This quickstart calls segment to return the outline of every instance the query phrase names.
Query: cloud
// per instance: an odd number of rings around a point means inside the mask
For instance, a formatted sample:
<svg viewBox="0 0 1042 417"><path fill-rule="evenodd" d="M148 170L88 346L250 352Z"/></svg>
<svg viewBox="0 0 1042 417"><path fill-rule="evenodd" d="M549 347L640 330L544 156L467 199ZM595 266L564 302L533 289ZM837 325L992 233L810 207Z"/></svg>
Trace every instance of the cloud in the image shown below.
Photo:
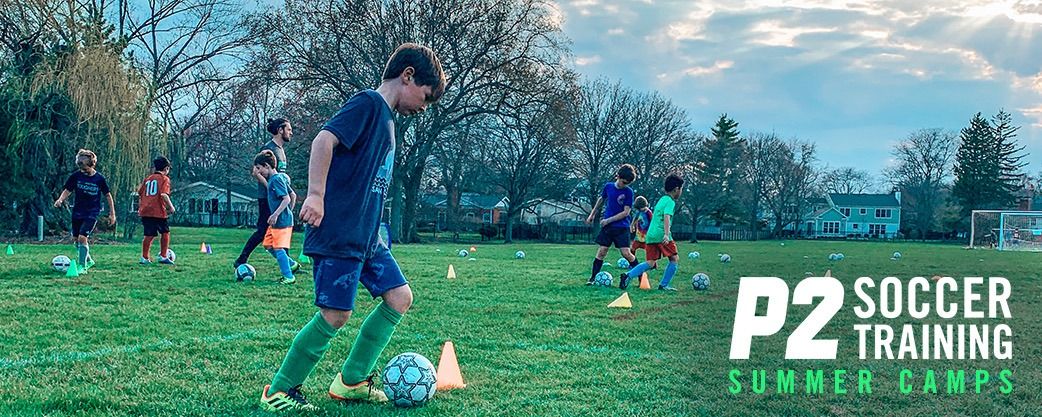
<svg viewBox="0 0 1042 417"><path fill-rule="evenodd" d="M727 60L723 61L716 61L712 66L695 66L684 69L683 73L688 76L697 77L716 74L721 72L726 69L732 68L734 65L734 61Z"/></svg>
<svg viewBox="0 0 1042 417"><path fill-rule="evenodd" d="M602 58L598 55L593 55L591 56L580 56L575 59L575 65L580 66L580 67L600 63Z"/></svg>
<svg viewBox="0 0 1042 417"><path fill-rule="evenodd" d="M977 112L993 114L1001 108L1016 109L1014 122L1023 124L1020 139L1036 156L1042 149L1042 0L919 0L767 0L752 2L705 0L694 2L610 2L601 0L561 1L557 4L567 21L566 33L572 40L576 69L585 76L618 79L628 87L640 90L657 90L688 110L693 125L706 128L723 111L736 118L746 130L769 131L816 141L821 155L835 165L848 165L876 171L884 166L890 143L915 130L934 127L958 130ZM849 152L851 142L870 149ZM605 11L606 3L616 7Z"/></svg>

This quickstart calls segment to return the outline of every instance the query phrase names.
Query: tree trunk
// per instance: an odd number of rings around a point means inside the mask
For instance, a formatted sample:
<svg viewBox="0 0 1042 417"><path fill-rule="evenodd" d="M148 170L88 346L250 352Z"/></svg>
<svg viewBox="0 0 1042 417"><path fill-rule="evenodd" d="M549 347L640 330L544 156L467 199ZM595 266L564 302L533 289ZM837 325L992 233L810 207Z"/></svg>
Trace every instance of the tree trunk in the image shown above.
<svg viewBox="0 0 1042 417"><path fill-rule="evenodd" d="M513 223L514 217L513 210L507 210L506 228L505 239L505 243L513 243Z"/></svg>

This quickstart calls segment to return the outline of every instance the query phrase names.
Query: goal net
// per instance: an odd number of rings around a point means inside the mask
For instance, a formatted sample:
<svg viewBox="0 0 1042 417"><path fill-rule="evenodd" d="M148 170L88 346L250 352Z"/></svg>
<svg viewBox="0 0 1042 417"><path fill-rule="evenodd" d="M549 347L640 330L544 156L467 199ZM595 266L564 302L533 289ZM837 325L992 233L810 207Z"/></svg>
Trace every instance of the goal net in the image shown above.
<svg viewBox="0 0 1042 417"><path fill-rule="evenodd" d="M1002 250L1033 251L1042 251L1042 211L973 210L971 217L970 248L977 248L981 247Z"/></svg>

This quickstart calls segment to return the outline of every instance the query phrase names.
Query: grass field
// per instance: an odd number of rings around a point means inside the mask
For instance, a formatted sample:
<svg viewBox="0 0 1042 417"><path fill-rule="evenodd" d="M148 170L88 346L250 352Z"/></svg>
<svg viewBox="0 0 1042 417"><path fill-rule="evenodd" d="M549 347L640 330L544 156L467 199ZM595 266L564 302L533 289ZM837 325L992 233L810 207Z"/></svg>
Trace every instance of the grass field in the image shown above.
<svg viewBox="0 0 1042 417"><path fill-rule="evenodd" d="M344 359L361 320L375 305L362 291L357 311L304 387L325 416L505 416L980 415L1042 415L1042 354L1040 254L964 250L958 247L906 243L771 241L681 244L681 253L700 250L703 259L693 262L683 257L676 282L679 293L631 290L634 308L627 310L605 308L621 292L616 288L592 288L581 285L588 275L593 245L480 244L472 262L453 256L464 244L395 245L394 252L414 290L415 302L379 363L405 350L419 352L436 364L444 340L453 339L468 388L438 394L426 407L402 411L389 406L341 405L328 400L324 390ZM173 247L179 255L177 267L137 266L139 244L96 245L91 252L99 264L86 275L71 279L50 269L50 259L57 254L73 255L72 246L15 245L16 254L0 259L0 416L262 416L257 402L261 387L270 380L295 333L314 313L311 275L302 275L295 286L278 286L275 260L258 250L251 260L260 277L252 284L233 283L231 265L249 231L176 228ZM886 276L1003 276L1010 279L1014 358L1008 361L858 361L852 280L865 275L880 279ZM819 274L829 268L846 285L846 305L818 337L841 338L838 361L784 361L786 335L809 313L813 306L790 306L786 327L778 337L755 341L751 361L728 360L739 276L778 276L786 279L791 289L808 272ZM872 395L748 393L729 394L727 373L731 368L750 369L824 369L872 369L877 378ZM898 393L895 376L903 367L914 370L919 381L924 370L1013 369L1014 393L1003 396L992 383L980 394L947 394ZM690 289L690 276L703 271L713 277L710 291L696 292ZM201 240L213 245L214 255L199 254ZM829 252L844 252L845 260L832 263L826 259ZM732 264L717 263L715 253L732 254ZM458 279L445 280L447 265L454 264ZM515 261L513 252L524 249L528 259ZM900 261L888 260L895 249L904 253ZM605 266L616 278L621 270ZM898 327L903 321L879 321Z"/></svg>

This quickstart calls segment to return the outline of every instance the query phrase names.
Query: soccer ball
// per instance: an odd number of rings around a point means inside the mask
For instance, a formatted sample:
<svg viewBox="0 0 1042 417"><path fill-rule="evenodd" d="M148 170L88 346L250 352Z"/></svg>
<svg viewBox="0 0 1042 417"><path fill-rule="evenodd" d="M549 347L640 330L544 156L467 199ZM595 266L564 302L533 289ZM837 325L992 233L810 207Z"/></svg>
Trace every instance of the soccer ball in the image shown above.
<svg viewBox="0 0 1042 417"><path fill-rule="evenodd" d="M710 279L707 274L701 273L696 273L692 278L692 286L694 290L698 290L700 291L708 289L710 283Z"/></svg>
<svg viewBox="0 0 1042 417"><path fill-rule="evenodd" d="M610 273L602 271L595 275L594 280L595 285L608 287L612 286L613 281L613 277Z"/></svg>
<svg viewBox="0 0 1042 417"><path fill-rule="evenodd" d="M720 262L727 263L731 262L731 258L729 254L722 254L720 257Z"/></svg>
<svg viewBox="0 0 1042 417"><path fill-rule="evenodd" d="M382 373L383 389L388 398L397 407L413 407L421 405L433 397L436 390L436 374L434 366L428 359L416 353L408 352L392 358L384 368Z"/></svg>
<svg viewBox="0 0 1042 417"><path fill-rule="evenodd" d="M831 253L827 256L830 261L834 261L838 260L838 257L836 253Z"/></svg>
<svg viewBox="0 0 1042 417"><path fill-rule="evenodd" d="M236 275L237 279L244 281L252 281L256 277L256 273L255 268L248 264L242 264L236 268Z"/></svg>
<svg viewBox="0 0 1042 417"><path fill-rule="evenodd" d="M894 259L896 260L901 258L902 256L900 252L895 251L892 255L892 259Z"/></svg>
<svg viewBox="0 0 1042 417"><path fill-rule="evenodd" d="M624 258L619 258L619 259L616 264L618 268L623 269L628 269L629 267L629 262Z"/></svg>
<svg viewBox="0 0 1042 417"><path fill-rule="evenodd" d="M525 255L526 256L524 252L520 250L515 253L515 258L518 259L525 259Z"/></svg>
<svg viewBox="0 0 1042 417"><path fill-rule="evenodd" d="M841 253L837 253L836 256L836 260L842 260L846 257Z"/></svg>
<svg viewBox="0 0 1042 417"><path fill-rule="evenodd" d="M168 248L166 258L172 262L175 262L176 260L176 255L172 248Z"/></svg>
<svg viewBox="0 0 1042 417"><path fill-rule="evenodd" d="M696 251L692 252L691 251L688 255L688 258L692 260L696 260L700 257L700 253Z"/></svg>
<svg viewBox="0 0 1042 417"><path fill-rule="evenodd" d="M64 255L57 255L52 260L52 266L56 271L63 272L67 271L71 264L71 259Z"/></svg>
<svg viewBox="0 0 1042 417"><path fill-rule="evenodd" d="M458 256L462 258L466 257L470 254L469 253L466 249L462 249L458 251Z"/></svg>

